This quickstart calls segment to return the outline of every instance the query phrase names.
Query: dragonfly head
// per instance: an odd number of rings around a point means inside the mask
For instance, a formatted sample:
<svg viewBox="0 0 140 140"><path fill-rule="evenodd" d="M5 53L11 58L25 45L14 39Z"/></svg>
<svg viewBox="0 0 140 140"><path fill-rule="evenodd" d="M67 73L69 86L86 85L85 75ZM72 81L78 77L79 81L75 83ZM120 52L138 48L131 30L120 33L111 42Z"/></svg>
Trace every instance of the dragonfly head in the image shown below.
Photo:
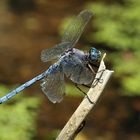
<svg viewBox="0 0 140 140"><path fill-rule="evenodd" d="M101 56L101 52L95 48L93 46L89 51L89 58L91 62L97 62Z"/></svg>

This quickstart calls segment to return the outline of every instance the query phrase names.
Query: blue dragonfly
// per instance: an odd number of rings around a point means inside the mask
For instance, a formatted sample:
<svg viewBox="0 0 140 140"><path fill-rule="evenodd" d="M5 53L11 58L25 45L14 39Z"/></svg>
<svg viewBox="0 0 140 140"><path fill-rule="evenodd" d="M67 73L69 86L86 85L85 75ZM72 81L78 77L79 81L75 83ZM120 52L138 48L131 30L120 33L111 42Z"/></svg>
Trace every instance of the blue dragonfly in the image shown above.
<svg viewBox="0 0 140 140"><path fill-rule="evenodd" d="M36 82L40 80L42 80L41 87L42 90L51 102L56 103L57 103L61 102L65 94L65 88L64 75L76 84L80 84L87 85L91 84L95 76L94 71L91 66L98 61L101 56L101 53L95 48L91 48L88 52L84 52L78 49L74 48L75 45L78 41L85 27L93 15L92 11L87 10L83 10L85 11L80 12L78 16L75 17L66 29L62 38L61 43L58 44L51 48L43 50L41 53L41 59L43 62L47 62L57 58L57 62L50 66L46 71L23 84L17 88L6 95L0 98L0 103L2 103L8 100L17 94L21 91L30 86Z"/></svg>

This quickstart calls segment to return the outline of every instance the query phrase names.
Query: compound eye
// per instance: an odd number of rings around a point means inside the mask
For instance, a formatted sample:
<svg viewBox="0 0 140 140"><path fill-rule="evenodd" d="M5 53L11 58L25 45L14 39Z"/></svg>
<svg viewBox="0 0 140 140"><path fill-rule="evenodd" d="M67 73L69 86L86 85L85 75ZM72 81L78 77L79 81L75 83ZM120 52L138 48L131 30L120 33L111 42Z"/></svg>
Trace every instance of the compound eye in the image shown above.
<svg viewBox="0 0 140 140"><path fill-rule="evenodd" d="M95 48L91 48L90 52L89 53L91 61L96 62L94 61L98 61L98 60L101 56L101 52L99 51Z"/></svg>

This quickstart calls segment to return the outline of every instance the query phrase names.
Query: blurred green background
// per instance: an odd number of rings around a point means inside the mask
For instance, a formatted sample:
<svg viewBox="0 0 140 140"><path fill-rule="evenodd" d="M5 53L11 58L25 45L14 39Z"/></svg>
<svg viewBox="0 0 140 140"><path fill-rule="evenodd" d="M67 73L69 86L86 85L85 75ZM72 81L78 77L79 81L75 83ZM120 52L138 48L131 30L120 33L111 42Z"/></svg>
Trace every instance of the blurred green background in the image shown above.
<svg viewBox="0 0 140 140"><path fill-rule="evenodd" d="M140 79L140 10L140 0L75 0L77 1L71 0L67 1L63 0L54 1L46 0L1 0L0 3L0 81L0 97L1 97L16 87L47 69L52 62L46 63L41 62L40 57L41 50L51 47L60 42L62 33L64 28L68 23L72 16L76 15L84 9L89 9L93 11L94 15L92 19L86 28L79 42L76 47L87 51L92 45L101 51L107 53L106 62L107 68L115 71L100 100L94 109L89 115L86 121L86 125L75 140L121 140L125 139L130 140L140 140L140 87L139 83ZM57 135L77 107L80 103L83 97L82 95L68 79L67 82L66 91L67 95L62 103L58 104L51 104L48 100L42 93L40 89L39 82L29 88L6 103L0 105L0 140L54 140Z"/></svg>

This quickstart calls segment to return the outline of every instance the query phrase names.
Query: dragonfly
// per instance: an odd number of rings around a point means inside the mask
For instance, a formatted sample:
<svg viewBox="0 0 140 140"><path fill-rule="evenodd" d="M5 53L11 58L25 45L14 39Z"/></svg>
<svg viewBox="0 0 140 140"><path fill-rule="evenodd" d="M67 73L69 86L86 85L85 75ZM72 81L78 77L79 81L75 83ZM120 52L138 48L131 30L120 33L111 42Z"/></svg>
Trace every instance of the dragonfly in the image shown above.
<svg viewBox="0 0 140 140"><path fill-rule="evenodd" d="M66 77L70 79L73 83L78 84L88 85L92 83L93 79L95 78L95 74L93 74L93 70L90 66L100 60L101 54L101 52L95 48L93 47L88 51L90 52L85 52L78 49L74 48L84 30L85 27L90 20L94 14L90 11L88 10L84 10L81 12L73 19L65 30L60 43L55 45L51 48L46 49L41 52L41 59L43 62L47 62L53 60L58 60L53 64L45 71L39 75L28 81L15 89L4 96L0 98L0 103L6 102L8 100L20 92L33 84L38 81L42 80L41 84L41 89L52 103L57 103L61 102L65 94L65 83L64 78Z"/></svg>

